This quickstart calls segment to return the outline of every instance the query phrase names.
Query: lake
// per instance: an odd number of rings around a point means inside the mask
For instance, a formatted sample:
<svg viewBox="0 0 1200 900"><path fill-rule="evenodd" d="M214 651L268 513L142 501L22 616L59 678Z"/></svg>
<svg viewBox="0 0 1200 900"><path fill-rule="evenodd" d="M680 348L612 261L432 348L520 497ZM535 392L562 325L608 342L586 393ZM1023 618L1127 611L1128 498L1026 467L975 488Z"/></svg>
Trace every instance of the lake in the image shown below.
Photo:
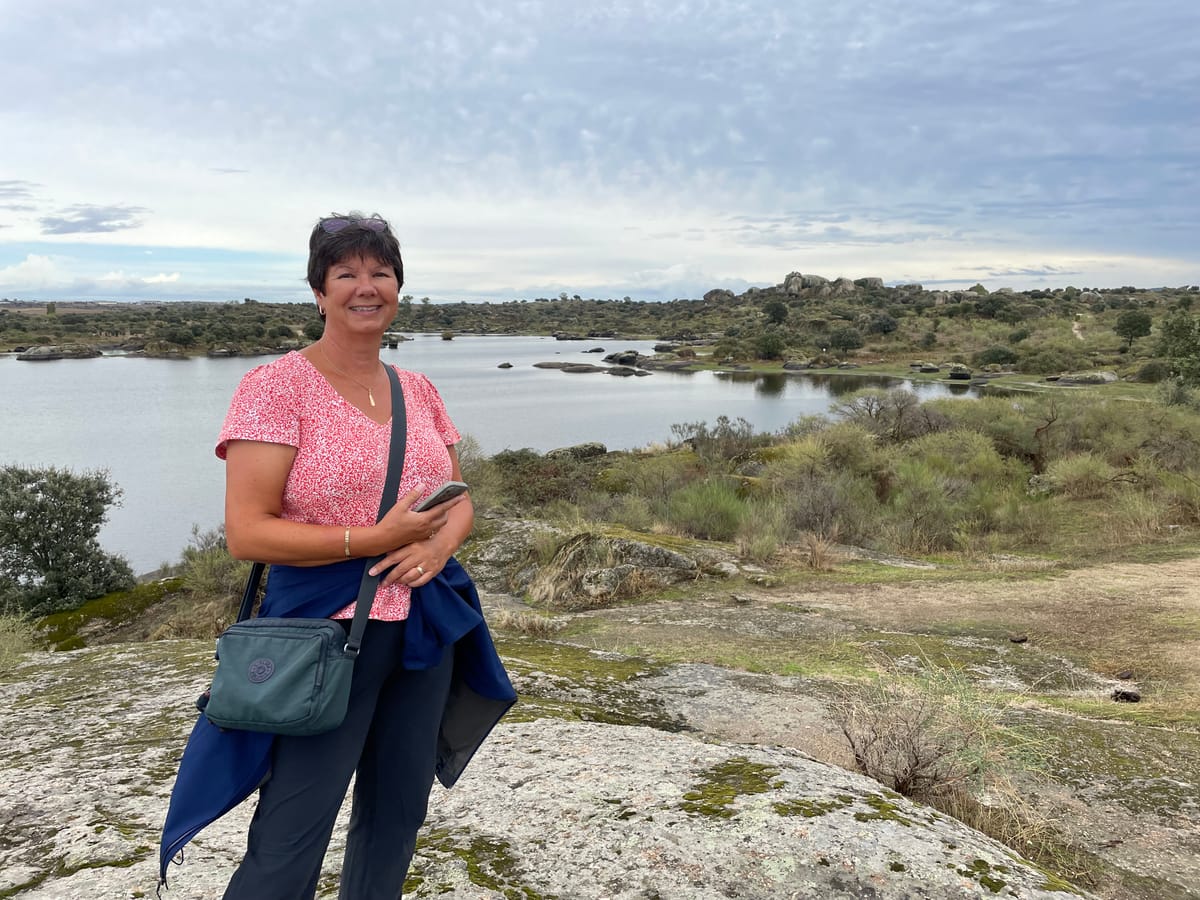
<svg viewBox="0 0 1200 900"><path fill-rule="evenodd" d="M209 530L222 521L224 471L212 450L233 390L244 373L271 358L160 360L118 356L47 362L18 362L13 355L0 354L0 464L107 470L124 492L123 506L113 509L99 537L106 550L126 556L137 573L177 560L195 524ZM629 449L671 439L671 424L744 417L759 431L777 431L800 416L825 413L838 396L863 387L896 384L888 379L830 374L666 373L624 378L602 374L570 374L531 367L541 361L599 362L600 355L583 352L593 347L650 353L654 342L592 340L581 342L532 337L460 336L448 342L435 335L416 335L416 339L382 351L383 360L427 374L438 389L460 432L476 439L486 453L528 447L541 451L588 441L600 441L610 449ZM925 399L962 392L961 386L921 383L909 386Z"/></svg>

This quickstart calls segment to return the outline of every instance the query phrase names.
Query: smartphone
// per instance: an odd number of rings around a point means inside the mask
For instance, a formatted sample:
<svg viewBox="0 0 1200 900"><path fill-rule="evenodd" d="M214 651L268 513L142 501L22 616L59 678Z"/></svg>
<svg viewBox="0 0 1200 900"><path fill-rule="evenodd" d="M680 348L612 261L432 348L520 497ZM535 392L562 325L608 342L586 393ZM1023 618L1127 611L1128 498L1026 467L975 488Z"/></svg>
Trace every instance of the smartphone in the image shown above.
<svg viewBox="0 0 1200 900"><path fill-rule="evenodd" d="M413 509L418 512L426 511L467 491L469 486L465 483L458 481L448 481L444 483L427 498Z"/></svg>

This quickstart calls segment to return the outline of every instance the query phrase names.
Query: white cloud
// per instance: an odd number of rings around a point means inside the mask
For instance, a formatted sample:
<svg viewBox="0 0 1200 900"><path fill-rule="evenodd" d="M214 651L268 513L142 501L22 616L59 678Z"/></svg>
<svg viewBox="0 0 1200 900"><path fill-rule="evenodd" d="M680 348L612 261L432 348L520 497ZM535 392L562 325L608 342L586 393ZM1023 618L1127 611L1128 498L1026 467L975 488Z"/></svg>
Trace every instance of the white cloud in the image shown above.
<svg viewBox="0 0 1200 900"><path fill-rule="evenodd" d="M28 254L23 261L0 269L0 289L25 291L41 289L52 286L60 282L60 276L55 263L50 257L36 254Z"/></svg>

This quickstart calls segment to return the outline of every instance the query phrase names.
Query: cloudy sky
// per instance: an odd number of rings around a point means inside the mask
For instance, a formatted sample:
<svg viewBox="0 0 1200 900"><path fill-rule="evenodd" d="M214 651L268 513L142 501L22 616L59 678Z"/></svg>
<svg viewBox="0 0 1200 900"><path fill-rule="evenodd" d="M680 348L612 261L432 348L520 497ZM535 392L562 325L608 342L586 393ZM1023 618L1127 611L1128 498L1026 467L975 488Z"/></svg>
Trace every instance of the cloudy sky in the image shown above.
<svg viewBox="0 0 1200 900"><path fill-rule="evenodd" d="M392 221L404 245L409 293L441 300L571 295L656 299L778 283L791 271L949 286L1152 286L1200 283L1200 3L1183 0L553 0L364 0L351 4L302 0L0 0L0 298L307 299L303 278L307 233L319 215L351 209L381 212Z"/></svg>

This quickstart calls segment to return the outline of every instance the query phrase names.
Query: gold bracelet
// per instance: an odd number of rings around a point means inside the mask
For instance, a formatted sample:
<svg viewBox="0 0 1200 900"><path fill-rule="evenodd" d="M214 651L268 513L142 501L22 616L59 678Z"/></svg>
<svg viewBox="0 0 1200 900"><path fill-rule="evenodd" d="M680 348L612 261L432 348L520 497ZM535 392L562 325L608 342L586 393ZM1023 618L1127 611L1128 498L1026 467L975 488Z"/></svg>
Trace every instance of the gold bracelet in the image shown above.
<svg viewBox="0 0 1200 900"><path fill-rule="evenodd" d="M347 558L351 558L350 543L350 527L346 527L344 534L344 551Z"/></svg>

